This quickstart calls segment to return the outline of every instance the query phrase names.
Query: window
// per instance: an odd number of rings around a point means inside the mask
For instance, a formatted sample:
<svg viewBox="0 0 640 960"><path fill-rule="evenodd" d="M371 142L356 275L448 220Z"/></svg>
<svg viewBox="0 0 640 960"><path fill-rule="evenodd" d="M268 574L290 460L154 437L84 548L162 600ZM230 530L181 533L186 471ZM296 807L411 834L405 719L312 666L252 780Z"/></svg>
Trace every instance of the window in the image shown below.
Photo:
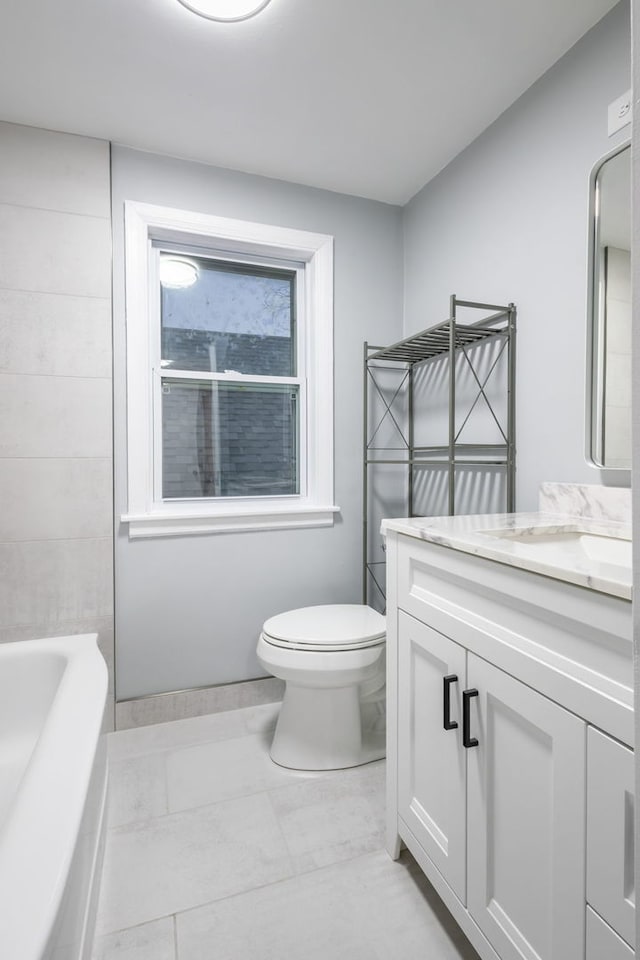
<svg viewBox="0 0 640 960"><path fill-rule="evenodd" d="M304 352L299 358L296 331L296 305L298 290L302 293L304 268L279 269L190 255L182 250L154 244L160 297L159 337L152 365L159 374L154 419L158 426L155 472L159 499L168 500L295 495L300 494L300 413L305 400ZM190 271L181 279L179 267Z"/></svg>
<svg viewBox="0 0 640 960"><path fill-rule="evenodd" d="M337 507L333 506L332 323L332 237L131 203L125 209L129 512L123 517L133 537L332 524Z"/></svg>

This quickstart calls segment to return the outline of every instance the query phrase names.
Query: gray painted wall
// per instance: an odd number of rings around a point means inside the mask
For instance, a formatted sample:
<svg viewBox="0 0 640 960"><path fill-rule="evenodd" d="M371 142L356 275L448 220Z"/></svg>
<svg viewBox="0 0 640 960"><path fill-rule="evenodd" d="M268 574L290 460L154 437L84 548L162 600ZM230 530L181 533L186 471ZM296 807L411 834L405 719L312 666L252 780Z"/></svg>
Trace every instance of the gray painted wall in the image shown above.
<svg viewBox="0 0 640 960"><path fill-rule="evenodd" d="M96 632L113 678L113 583L111 317L109 146L107 142L0 122L0 534L0 642L70 634ZM113 726L113 709L106 721Z"/></svg>
<svg viewBox="0 0 640 960"><path fill-rule="evenodd" d="M498 302L514 300L519 308L518 377L518 509L536 509L538 485L544 480L629 483L629 473L606 473L589 466L584 457L588 179L595 160L628 136L628 130L607 138L607 104L629 87L628 4L625 0L403 209L118 147L113 149L113 205L115 269L116 518L126 510L126 483L122 215L123 200L132 199L333 234L336 239L336 368L336 502L343 508L334 528L235 534L129 542L126 528L119 526L116 545L118 698L262 676L254 655L255 637L265 617L295 605L360 599L360 552L361 341L388 343L402 335L400 312L404 294L404 331L407 335L447 317L449 294ZM436 478L427 493L435 503L441 492Z"/></svg>
<svg viewBox="0 0 640 960"><path fill-rule="evenodd" d="M404 211L405 279L404 329L407 336L448 316L448 295L500 303L515 301L518 308L517 419L517 510L537 509L537 488L543 480L629 483L629 472L606 474L588 465L584 456L588 178L596 160L630 135L628 127L610 140L607 135L607 105L630 86L629 35L629 5L624 0L503 115L414 198Z"/></svg>
<svg viewBox="0 0 640 960"><path fill-rule="evenodd" d="M360 602L361 577L361 481L362 345L364 338L386 344L401 336L402 272L401 210L397 207L117 147L113 148L114 299L116 508L117 692L118 700L165 691L263 676L254 654L258 632L265 618L292 607L325 602ZM126 434L123 284L123 201L128 199L330 234L335 236L335 490L341 512L332 528L128 541L126 526L117 522L126 509Z"/></svg>

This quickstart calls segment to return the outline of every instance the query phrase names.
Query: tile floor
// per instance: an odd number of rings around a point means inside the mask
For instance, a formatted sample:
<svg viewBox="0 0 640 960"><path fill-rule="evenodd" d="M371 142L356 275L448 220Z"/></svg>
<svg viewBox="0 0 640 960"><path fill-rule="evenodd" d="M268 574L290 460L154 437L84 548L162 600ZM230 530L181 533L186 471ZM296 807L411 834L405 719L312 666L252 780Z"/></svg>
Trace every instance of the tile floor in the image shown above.
<svg viewBox="0 0 640 960"><path fill-rule="evenodd" d="M383 850L384 760L346 771L322 773L292 772L274 765L267 754L279 705L267 705L109 734L111 787L110 812L94 960L366 960L477 960L476 954L407 853L395 864Z"/></svg>

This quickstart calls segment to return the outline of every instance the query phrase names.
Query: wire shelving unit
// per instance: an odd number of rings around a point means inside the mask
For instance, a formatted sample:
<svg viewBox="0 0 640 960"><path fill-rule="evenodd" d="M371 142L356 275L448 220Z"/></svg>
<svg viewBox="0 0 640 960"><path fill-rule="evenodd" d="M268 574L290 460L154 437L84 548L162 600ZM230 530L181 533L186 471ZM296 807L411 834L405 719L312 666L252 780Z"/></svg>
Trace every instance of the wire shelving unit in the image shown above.
<svg viewBox="0 0 640 960"><path fill-rule="evenodd" d="M505 474L505 512L515 512L515 385L516 308L513 303L498 305L459 299L452 294L448 319L388 347L364 344L363 513L363 603L385 600L384 560L376 560L370 555L369 534L369 493L370 471L377 465L395 465L406 468L406 499L409 516L414 516L414 498L416 471L428 469L446 470L448 515L456 514L456 467L500 468ZM437 360L445 362L448 385L448 438L445 444L427 446L415 446L415 389L417 372ZM476 406L483 399L499 432L499 443L467 443L459 440ZM500 416L485 389L499 367L499 361L506 354L507 366L505 412ZM465 409L459 426L461 400L456 391L456 361L461 355L470 372L475 390ZM387 418L391 419L400 438L400 447L376 447L376 439L383 423ZM500 342L495 356L487 372L479 373L477 360L483 344ZM400 379L389 400L380 384L381 372L393 370ZM473 323L461 323L458 318L460 309L477 310L489 315ZM369 415L369 401L373 390L385 409L375 421Z"/></svg>

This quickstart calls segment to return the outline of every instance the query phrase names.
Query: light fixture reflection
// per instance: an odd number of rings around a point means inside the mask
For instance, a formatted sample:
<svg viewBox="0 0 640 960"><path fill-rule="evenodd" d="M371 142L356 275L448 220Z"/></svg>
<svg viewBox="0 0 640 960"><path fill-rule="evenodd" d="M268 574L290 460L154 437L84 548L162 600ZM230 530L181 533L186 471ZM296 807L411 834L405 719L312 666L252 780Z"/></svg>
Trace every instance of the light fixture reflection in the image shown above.
<svg viewBox="0 0 640 960"><path fill-rule="evenodd" d="M245 20L253 16L266 7L270 0L178 0L182 4L196 14L211 20L226 22Z"/></svg>
<svg viewBox="0 0 640 960"><path fill-rule="evenodd" d="M159 275L161 286L176 289L181 289L191 287L198 279L199 273L197 265L189 260L183 258L173 257L164 257L160 258Z"/></svg>

